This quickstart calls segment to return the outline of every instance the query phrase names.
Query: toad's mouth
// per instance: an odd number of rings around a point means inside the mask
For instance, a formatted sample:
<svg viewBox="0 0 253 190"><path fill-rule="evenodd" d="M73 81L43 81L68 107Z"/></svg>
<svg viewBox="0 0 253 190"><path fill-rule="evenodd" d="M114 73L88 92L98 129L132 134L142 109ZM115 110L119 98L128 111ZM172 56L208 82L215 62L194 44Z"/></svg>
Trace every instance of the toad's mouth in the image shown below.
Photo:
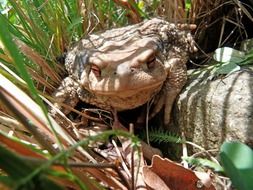
<svg viewBox="0 0 253 190"><path fill-rule="evenodd" d="M152 92L154 92L160 90L163 84L163 81L159 81L159 82L149 84L132 86L127 86L118 88L116 87L108 89L109 88L91 89L93 88L86 89L89 91L97 95L110 96L116 96L125 97L134 96L134 95L149 91Z"/></svg>

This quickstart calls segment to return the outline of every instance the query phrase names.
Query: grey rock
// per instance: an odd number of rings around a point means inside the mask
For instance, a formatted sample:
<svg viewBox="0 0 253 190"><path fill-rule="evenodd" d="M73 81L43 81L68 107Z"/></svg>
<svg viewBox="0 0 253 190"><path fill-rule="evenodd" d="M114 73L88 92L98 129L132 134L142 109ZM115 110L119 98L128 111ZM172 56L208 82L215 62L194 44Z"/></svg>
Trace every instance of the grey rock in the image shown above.
<svg viewBox="0 0 253 190"><path fill-rule="evenodd" d="M192 73L185 87L181 93L174 108L174 121L176 121L176 127L179 132L184 132L187 140L189 140L205 148L206 150L219 148L224 141L238 140L253 147L253 66L247 66L238 71L227 76L220 77L215 79L211 79L211 71L206 70L197 74Z"/></svg>

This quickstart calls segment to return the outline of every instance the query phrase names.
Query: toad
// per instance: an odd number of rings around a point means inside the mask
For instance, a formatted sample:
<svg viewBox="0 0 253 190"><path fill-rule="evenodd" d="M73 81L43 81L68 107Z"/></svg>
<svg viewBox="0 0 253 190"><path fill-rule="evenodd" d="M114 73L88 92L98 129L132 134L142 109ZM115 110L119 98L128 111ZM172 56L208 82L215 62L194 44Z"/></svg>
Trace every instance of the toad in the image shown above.
<svg viewBox="0 0 253 190"><path fill-rule="evenodd" d="M103 33L90 35L86 38L81 40L70 48L65 59L65 65L68 75L62 82L60 86L54 94L58 102L64 103L74 107L80 100L103 109L120 111L133 109L142 105L154 99L154 108L151 114L151 117L157 113L164 107L164 123L168 125L170 118L171 110L176 97L179 93L187 80L186 63L189 58L189 53L195 51L194 41L189 31L179 26L157 18L154 18L143 22L133 25L106 31ZM68 111L64 110L65 114Z"/></svg>

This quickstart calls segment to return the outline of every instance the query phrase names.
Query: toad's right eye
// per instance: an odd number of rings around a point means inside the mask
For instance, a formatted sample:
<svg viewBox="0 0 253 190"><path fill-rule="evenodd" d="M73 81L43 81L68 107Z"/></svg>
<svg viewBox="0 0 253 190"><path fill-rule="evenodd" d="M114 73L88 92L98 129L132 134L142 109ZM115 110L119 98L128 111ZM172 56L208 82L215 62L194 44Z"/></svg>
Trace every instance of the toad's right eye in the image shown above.
<svg viewBox="0 0 253 190"><path fill-rule="evenodd" d="M91 66L91 71L96 77L100 77L101 75L101 71L99 67L97 65L93 64Z"/></svg>
<svg viewBox="0 0 253 190"><path fill-rule="evenodd" d="M154 68L156 60L156 59L155 55L154 57L151 57L146 63L148 68L150 69Z"/></svg>

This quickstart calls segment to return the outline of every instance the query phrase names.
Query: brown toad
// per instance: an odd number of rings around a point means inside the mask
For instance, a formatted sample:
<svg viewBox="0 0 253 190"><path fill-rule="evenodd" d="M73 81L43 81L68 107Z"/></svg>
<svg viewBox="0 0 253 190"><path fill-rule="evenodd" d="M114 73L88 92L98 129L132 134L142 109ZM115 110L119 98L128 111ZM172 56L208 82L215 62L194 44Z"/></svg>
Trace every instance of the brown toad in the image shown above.
<svg viewBox="0 0 253 190"><path fill-rule="evenodd" d="M65 64L69 76L63 80L62 84L54 94L58 101L74 107L79 100L107 110L115 110L119 111L132 109L144 104L154 98L155 102L155 106L152 115L156 114L165 105L165 114L164 121L166 125L169 122L171 109L174 101L187 79L186 70L186 64L189 53L195 50L194 42L189 31L178 28L176 25L157 18L154 18L135 25L109 30L103 33L90 35L85 39L81 40L69 50L66 57Z"/></svg>

